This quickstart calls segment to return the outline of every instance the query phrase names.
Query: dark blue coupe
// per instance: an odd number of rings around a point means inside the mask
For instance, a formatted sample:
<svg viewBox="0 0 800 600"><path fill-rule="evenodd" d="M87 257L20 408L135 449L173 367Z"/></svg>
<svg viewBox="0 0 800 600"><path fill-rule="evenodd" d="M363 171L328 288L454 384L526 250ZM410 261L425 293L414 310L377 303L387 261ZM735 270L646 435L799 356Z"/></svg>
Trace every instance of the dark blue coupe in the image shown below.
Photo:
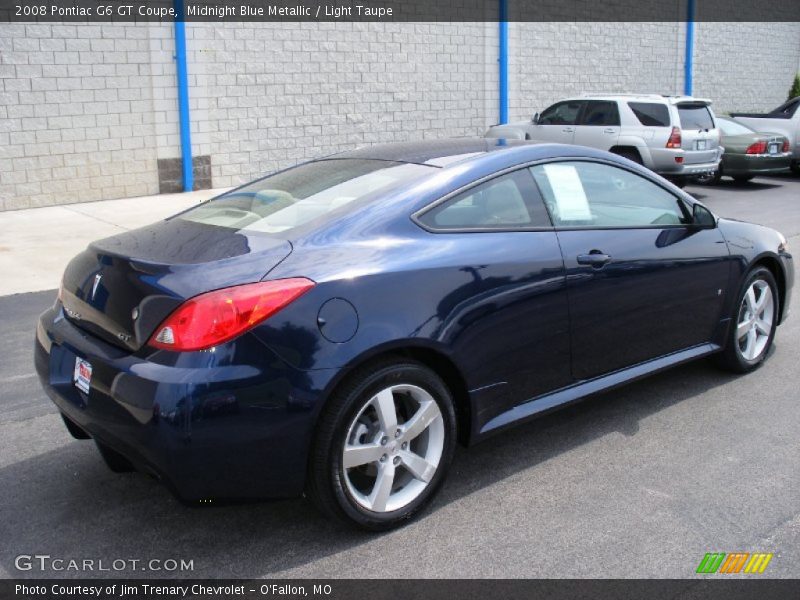
<svg viewBox="0 0 800 600"><path fill-rule="evenodd" d="M304 492L324 511L369 529L385 529L409 518L429 501L446 475L457 441L469 445L519 421L665 368L706 355L738 373L754 369L767 357L778 324L786 317L793 280L792 260L783 235L765 227L718 218L693 198L646 169L620 157L582 147L465 139L375 146L320 159L259 179L157 224L95 242L68 264L56 304L40 317L35 356L38 375L75 438L93 438L112 470L138 469L157 475L185 502L296 496Z"/></svg>

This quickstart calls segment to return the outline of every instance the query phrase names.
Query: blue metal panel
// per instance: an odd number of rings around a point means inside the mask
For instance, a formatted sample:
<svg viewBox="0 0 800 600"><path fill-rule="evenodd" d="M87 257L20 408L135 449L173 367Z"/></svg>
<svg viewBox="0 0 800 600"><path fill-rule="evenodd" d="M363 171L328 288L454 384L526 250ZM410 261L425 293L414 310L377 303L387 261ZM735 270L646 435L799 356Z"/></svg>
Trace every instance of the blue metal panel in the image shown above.
<svg viewBox="0 0 800 600"><path fill-rule="evenodd" d="M507 9L507 0L499 0L499 123L503 124L508 122L508 32Z"/></svg>
<svg viewBox="0 0 800 600"><path fill-rule="evenodd" d="M687 0L686 42L685 50L684 81L684 94L688 96L693 94L693 58L695 14L695 0Z"/></svg>
<svg viewBox="0 0 800 600"><path fill-rule="evenodd" d="M174 0L174 6L176 15L175 22L175 53L178 95L179 120L181 147L183 192L193 191L193 173L190 122L188 80L184 13L183 0Z"/></svg>

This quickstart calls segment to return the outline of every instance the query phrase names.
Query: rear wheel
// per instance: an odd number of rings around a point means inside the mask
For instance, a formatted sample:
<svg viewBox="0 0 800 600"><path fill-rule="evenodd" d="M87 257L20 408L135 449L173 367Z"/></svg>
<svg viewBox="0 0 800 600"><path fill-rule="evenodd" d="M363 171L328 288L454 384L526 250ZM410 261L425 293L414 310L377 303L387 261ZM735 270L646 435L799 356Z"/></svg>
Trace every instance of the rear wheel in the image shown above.
<svg viewBox="0 0 800 600"><path fill-rule="evenodd" d="M739 373L746 373L758 367L766 358L773 341L779 314L778 290L772 273L764 267L758 267L749 274L739 294L731 323L729 336L724 351L716 356L718 364L728 370Z"/></svg>
<svg viewBox="0 0 800 600"><path fill-rule="evenodd" d="M721 163L717 170L709 173L705 173L694 178L694 182L701 185L718 185L720 182L723 175L722 166Z"/></svg>
<svg viewBox="0 0 800 600"><path fill-rule="evenodd" d="M736 175L738 176L733 176L733 179L736 183L741 184L751 181L756 176L752 175Z"/></svg>
<svg viewBox="0 0 800 600"><path fill-rule="evenodd" d="M800 161L794 160L796 161L792 161L791 165L791 169L792 173L796 175L800 175Z"/></svg>
<svg viewBox="0 0 800 600"><path fill-rule="evenodd" d="M683 189L687 185L688 181L688 176L668 176L667 179L674 185L679 188Z"/></svg>
<svg viewBox="0 0 800 600"><path fill-rule="evenodd" d="M638 152L631 150L615 150L614 153L640 165L644 164Z"/></svg>
<svg viewBox="0 0 800 600"><path fill-rule="evenodd" d="M321 416L310 459L308 495L323 512L368 530L385 530L403 523L426 505L441 485L452 459L455 443L455 413L449 389L436 374L420 364L411 361L398 359L358 373L333 397Z"/></svg>

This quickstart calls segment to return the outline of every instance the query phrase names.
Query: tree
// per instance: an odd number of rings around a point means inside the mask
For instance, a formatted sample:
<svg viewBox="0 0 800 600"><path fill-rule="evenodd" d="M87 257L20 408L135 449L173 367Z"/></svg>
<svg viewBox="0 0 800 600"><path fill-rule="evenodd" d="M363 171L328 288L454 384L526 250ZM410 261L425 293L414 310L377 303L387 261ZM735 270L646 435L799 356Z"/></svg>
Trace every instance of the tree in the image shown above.
<svg viewBox="0 0 800 600"><path fill-rule="evenodd" d="M791 88L789 94L788 98L789 100L794 98L800 96L800 72L795 77Z"/></svg>

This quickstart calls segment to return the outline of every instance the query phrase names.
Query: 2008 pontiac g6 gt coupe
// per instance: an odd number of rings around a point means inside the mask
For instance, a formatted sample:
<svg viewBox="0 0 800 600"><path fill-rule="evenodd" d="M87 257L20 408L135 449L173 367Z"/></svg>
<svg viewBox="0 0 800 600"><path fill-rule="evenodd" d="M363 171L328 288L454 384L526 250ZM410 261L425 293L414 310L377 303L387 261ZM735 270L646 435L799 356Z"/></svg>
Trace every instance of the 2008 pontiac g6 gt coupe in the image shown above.
<svg viewBox="0 0 800 600"><path fill-rule="evenodd" d="M305 163L248 184L159 223L93 243L68 264L56 304L42 315L37 328L35 360L40 379L75 438L92 438L113 470L138 469L155 474L186 502L307 495L325 512L372 530L393 527L423 508L443 482L457 442L472 444L512 424L673 365L708 355L733 372L752 371L767 357L778 324L786 317L793 280L792 260L782 234L761 226L719 218L690 196L644 168L618 156L586 148L479 139L375 146Z"/></svg>

